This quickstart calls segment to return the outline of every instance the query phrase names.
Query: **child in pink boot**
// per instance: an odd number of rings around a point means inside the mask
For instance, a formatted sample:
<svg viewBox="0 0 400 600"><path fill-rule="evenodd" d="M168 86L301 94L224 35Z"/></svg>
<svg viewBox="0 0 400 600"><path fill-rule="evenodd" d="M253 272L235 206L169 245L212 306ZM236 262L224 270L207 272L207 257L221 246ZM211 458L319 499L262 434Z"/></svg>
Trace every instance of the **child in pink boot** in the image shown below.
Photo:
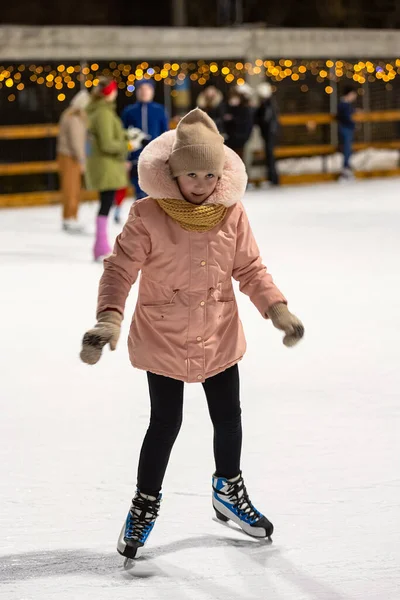
<svg viewBox="0 0 400 600"><path fill-rule="evenodd" d="M107 231L108 217L117 190L126 187L128 183L126 167L126 161L128 150L128 144L125 131L116 111L117 84L113 81L106 78L101 78L98 85L94 88L91 95L91 101L87 109L89 124L88 131L89 151L87 161L87 169L86 176L88 188L97 190L100 194L100 207L96 222L96 237L93 251L95 260L99 261L111 254L111 248L109 244Z"/></svg>

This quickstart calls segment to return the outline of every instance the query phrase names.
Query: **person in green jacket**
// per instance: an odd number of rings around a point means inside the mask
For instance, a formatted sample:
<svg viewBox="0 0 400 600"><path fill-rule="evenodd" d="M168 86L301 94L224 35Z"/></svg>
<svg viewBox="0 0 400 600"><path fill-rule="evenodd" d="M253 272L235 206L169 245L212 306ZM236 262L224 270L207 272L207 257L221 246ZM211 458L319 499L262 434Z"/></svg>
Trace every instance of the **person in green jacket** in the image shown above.
<svg viewBox="0 0 400 600"><path fill-rule="evenodd" d="M107 229L108 216L113 203L116 190L127 187L128 183L126 164L128 149L128 143L125 131L116 110L116 99L118 90L116 82L107 78L101 78L98 85L92 90L91 101L87 108L88 118L88 151L86 173L86 182L87 188L97 190L100 197L100 207L96 222L96 238L94 248L94 260L99 261L111 254L112 250L108 242Z"/></svg>

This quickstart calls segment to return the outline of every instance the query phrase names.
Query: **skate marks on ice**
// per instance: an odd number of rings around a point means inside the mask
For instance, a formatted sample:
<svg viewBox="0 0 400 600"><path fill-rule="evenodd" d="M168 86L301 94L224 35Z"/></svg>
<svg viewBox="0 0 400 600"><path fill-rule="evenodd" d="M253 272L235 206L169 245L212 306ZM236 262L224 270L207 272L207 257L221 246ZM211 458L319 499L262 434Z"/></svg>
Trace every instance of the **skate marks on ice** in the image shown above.
<svg viewBox="0 0 400 600"><path fill-rule="evenodd" d="M143 563L149 562L154 568L156 559L160 559L167 569L157 566L157 575L176 578L187 585L193 580L194 590L200 590L212 599L248 600L272 598L276 600L284 600L288 598L301 598L305 600L357 600L352 594L343 593L324 581L305 572L285 556L286 550L280 548L267 539L250 538L239 528L232 528L232 532L242 533L246 539L211 536L200 536L196 538L189 538L169 544L149 549L144 556L137 561L127 573L132 577L140 577L142 570L148 578L150 568L143 567ZM232 564L231 572L223 574L216 572L214 578L201 576L182 566L171 565L161 558L181 550L188 550L195 547L203 549L222 548ZM230 584L226 590L217 581L231 580L232 576L237 583L240 577L250 592L246 596L233 590ZM278 579L283 580L285 586L293 590L289 595L278 590L274 582ZM229 552L230 548L238 552Z"/></svg>
<svg viewBox="0 0 400 600"><path fill-rule="evenodd" d="M246 541L210 536L200 536L179 540L162 546L150 548L146 555L134 562L134 567L129 571L124 570L122 557L115 552L106 554L91 550L62 550L30 552L0 556L0 584L16 584L24 581L45 578L54 579L58 587L60 580L80 576L85 579L91 577L100 578L119 587L123 583L129 586L136 580L142 580L141 590L146 588L146 579L162 578L168 581L168 588L173 585L173 598L180 600L192 600L199 597L199 593L208 598L228 598L232 600L251 600L255 597L237 593L232 589L231 576L237 572L223 574L222 580L228 582L226 587L220 583L221 574L206 576L193 569L183 567L167 560L168 555L195 548L210 549L234 546L245 549L255 544L252 540Z"/></svg>
<svg viewBox="0 0 400 600"><path fill-rule="evenodd" d="M123 558L117 552L103 553L92 550L78 549L58 549L28 552L22 552L18 554L0 555L0 585L24 580L45 577L55 577L73 575L92 575L112 577L112 573L118 572L123 565ZM201 536L183 539L162 546L146 547L146 554L135 561L135 564L152 562L156 559L175 553L195 548L210 549L226 546L243 547L248 547L256 543L251 540L239 540L213 536Z"/></svg>
<svg viewBox="0 0 400 600"><path fill-rule="evenodd" d="M209 535L188 538L146 549L146 554L136 561L129 570L124 570L122 557L115 552L105 554L97 551L79 549L30 552L0 556L0 584L15 584L20 581L44 578L64 578L70 576L94 577L121 584L124 580L127 584L133 580L142 580L142 585L146 585L145 581L163 578L174 586L174 598L180 600L193 599L200 592L211 599L220 598L228 598L232 600L254 600L254 598L265 598L267 594L272 593L274 600L299 597L309 600L356 600L351 596L342 594L326 583L305 572L284 556L284 552L279 547L249 539L240 539ZM222 573L217 569L214 575L205 575L168 560L169 555L196 549L221 549L231 564L231 569ZM232 578L237 581L239 576L250 593L245 595L233 589ZM279 579L295 591L288 596L278 591L274 583ZM226 580L227 586L222 585Z"/></svg>
<svg viewBox="0 0 400 600"><path fill-rule="evenodd" d="M60 550L47 551L23 552L19 554L6 555L0 556L0 584L7 584L25 580L40 578L52 578L67 577L71 575L86 575L105 576L112 579L113 573L117 572L120 563L119 556L115 553L106 554L90 550L76 549Z"/></svg>
<svg viewBox="0 0 400 600"><path fill-rule="evenodd" d="M255 596L251 592L244 594L232 585L232 578L241 577L246 588L247 569L243 567L243 562L247 562L249 552L258 547L266 546L250 538L246 540L208 535L187 538L166 544L146 549L146 553L138 559L130 561L124 571L124 579L147 579L157 577L165 578L176 584L178 593L174 592L174 598L181 600L198 598L200 593L202 598L238 600L254 600ZM186 552L197 548L203 550L221 549L222 551L232 549L241 549L245 556L237 555L232 561L232 568L228 572L222 573L217 569L213 575L207 575L201 574L194 569L182 566L190 561L183 561L179 563L167 561L167 557L178 552Z"/></svg>

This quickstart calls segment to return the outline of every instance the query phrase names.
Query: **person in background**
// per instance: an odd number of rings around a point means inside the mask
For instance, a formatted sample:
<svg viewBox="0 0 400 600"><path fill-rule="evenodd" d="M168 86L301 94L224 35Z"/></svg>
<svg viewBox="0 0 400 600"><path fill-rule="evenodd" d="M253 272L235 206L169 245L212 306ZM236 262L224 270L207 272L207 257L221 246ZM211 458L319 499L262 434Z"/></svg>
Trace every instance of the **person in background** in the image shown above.
<svg viewBox="0 0 400 600"><path fill-rule="evenodd" d="M354 87L348 85L344 90L343 96L341 98L338 105L337 116L338 126L339 142L344 158L342 174L342 178L349 179L353 177L353 176L350 164L350 160L352 153L352 147L354 135L355 125L353 117L355 110L355 106L354 105L357 99L357 93Z"/></svg>
<svg viewBox="0 0 400 600"><path fill-rule="evenodd" d="M274 153L279 129L278 110L273 94L272 86L267 81L258 86L257 91L260 102L258 109L256 110L255 121L259 128L264 142L265 156L267 172L267 179L274 185L279 185L280 181L276 166L275 153Z"/></svg>
<svg viewBox="0 0 400 600"><path fill-rule="evenodd" d="M204 111L215 123L220 133L224 134L225 130L224 116L225 110L223 99L223 95L221 91L217 89L214 85L210 85L202 92L201 92L197 98L196 105Z"/></svg>
<svg viewBox="0 0 400 600"><path fill-rule="evenodd" d="M227 146L233 150L243 159L244 155L244 149L245 145L249 139L253 128L253 111L250 105L250 98L246 90L242 91L240 86L236 86L230 91L227 104L226 111L224 115L225 131L225 142Z"/></svg>
<svg viewBox="0 0 400 600"><path fill-rule="evenodd" d="M86 159L87 116L85 111L90 99L89 93L83 89L74 96L69 106L61 115L59 123L59 133L57 141L57 156L61 188L63 207L63 221L62 226L63 230L69 233L82 233L83 228L78 221L78 213L81 191L82 175L85 171Z"/></svg>
<svg viewBox="0 0 400 600"><path fill-rule="evenodd" d="M167 113L163 105L154 102L155 88L152 80L143 80L136 83L136 103L126 106L122 113L121 117L124 127L128 130L140 130L134 133L135 140L133 145L134 149L130 154L129 161L132 163L130 176L132 184L136 193L136 199L142 199L147 195L140 189L138 178L138 168L137 168L139 157L144 147L151 141L156 138L169 129ZM126 188L118 191L115 202L116 206L114 217L116 222L120 222L120 215L121 205L126 195ZM141 140L137 148L136 145L136 140Z"/></svg>
<svg viewBox="0 0 400 600"><path fill-rule="evenodd" d="M100 194L100 207L96 222L96 237L93 251L95 260L98 261L111 254L111 248L108 241L107 228L108 216L113 203L116 190L126 187L128 183L127 170L128 141L121 121L116 110L116 101L118 90L116 82L107 78L100 78L98 86L92 88L91 101L87 107L88 119L88 151L86 177L88 188L97 190Z"/></svg>

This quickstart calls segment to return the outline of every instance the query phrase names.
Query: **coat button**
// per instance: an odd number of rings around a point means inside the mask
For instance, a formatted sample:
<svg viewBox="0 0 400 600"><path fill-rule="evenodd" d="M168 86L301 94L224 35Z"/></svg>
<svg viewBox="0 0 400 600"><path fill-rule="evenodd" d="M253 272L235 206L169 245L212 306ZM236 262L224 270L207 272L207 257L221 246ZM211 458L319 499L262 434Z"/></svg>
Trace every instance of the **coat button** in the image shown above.
<svg viewBox="0 0 400 600"><path fill-rule="evenodd" d="M202 337L200 336L199 336L196 338L198 342L202 341Z"/></svg>
<svg viewBox="0 0 400 600"><path fill-rule="evenodd" d="M203 301L201 301L200 304L200 306L203 306L201 307L205 306L205 302Z"/></svg>
<svg viewBox="0 0 400 600"><path fill-rule="evenodd" d="M197 377L198 380L201 380L203 378L202 375L199 374Z"/></svg>
<svg viewBox="0 0 400 600"><path fill-rule="evenodd" d="M202 267L206 266L206 261L202 260L204 261L201 261L201 266L204 266Z"/></svg>

